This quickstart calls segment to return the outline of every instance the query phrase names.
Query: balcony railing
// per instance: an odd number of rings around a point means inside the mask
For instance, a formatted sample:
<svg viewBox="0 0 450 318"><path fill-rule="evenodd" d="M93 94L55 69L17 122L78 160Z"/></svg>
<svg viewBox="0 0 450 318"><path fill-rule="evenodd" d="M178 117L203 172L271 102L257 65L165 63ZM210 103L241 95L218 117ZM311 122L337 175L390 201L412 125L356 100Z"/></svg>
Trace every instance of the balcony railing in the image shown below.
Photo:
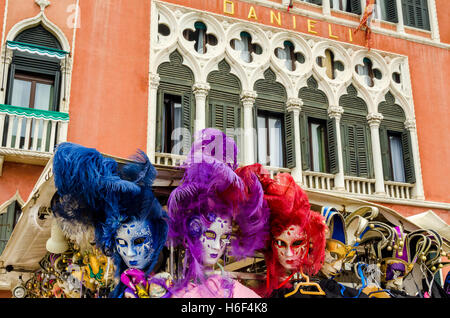
<svg viewBox="0 0 450 318"><path fill-rule="evenodd" d="M411 199L412 197L412 191L414 187L414 185L413 184L405 183L390 181L386 181L384 182L385 186L385 191L388 196L392 198L401 199Z"/></svg>
<svg viewBox="0 0 450 318"><path fill-rule="evenodd" d="M374 193L375 191L375 179L368 179L364 178L356 177L345 176L344 180L345 186L345 190L351 193L363 195L370 195Z"/></svg>
<svg viewBox="0 0 450 318"><path fill-rule="evenodd" d="M327 173L308 171L302 171L302 186L308 189L331 191L333 191L335 184L335 175ZM349 193L365 196L369 196L375 194L375 179L370 179L358 177L344 176L345 191ZM411 199L414 186L413 184L404 183L389 181L385 181L385 191L387 197L395 199ZM175 167L181 165L187 156L164 153L155 153L155 164ZM265 166L263 167L268 170L272 178L277 174L282 172L291 173L291 169L279 167Z"/></svg>
<svg viewBox="0 0 450 318"><path fill-rule="evenodd" d="M178 155L167 153L155 153L155 164L169 166L176 167L181 165L186 158L186 156L182 155Z"/></svg>
<svg viewBox="0 0 450 318"><path fill-rule="evenodd" d="M334 175L332 174L318 172L308 171L303 171L302 176L303 180L303 184L306 188L322 190L332 190L334 186Z"/></svg>
<svg viewBox="0 0 450 318"><path fill-rule="evenodd" d="M277 174L280 173L290 173L291 171L291 169L281 167L265 166L264 167L264 168L269 171L271 179L272 178Z"/></svg>
<svg viewBox="0 0 450 318"><path fill-rule="evenodd" d="M60 142L65 141L61 136L66 136L67 126L61 127L69 121L69 115L65 113L35 109L0 104L0 145L2 149L9 149L19 151L28 151L53 154L54 146ZM61 130L65 130L62 134L61 135Z"/></svg>

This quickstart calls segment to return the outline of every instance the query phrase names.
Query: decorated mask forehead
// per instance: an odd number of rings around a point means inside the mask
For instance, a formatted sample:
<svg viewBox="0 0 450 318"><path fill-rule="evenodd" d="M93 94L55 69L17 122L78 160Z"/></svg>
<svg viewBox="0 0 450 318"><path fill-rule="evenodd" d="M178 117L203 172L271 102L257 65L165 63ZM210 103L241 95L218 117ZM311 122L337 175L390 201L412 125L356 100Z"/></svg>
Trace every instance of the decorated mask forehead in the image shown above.
<svg viewBox="0 0 450 318"><path fill-rule="evenodd" d="M307 244L306 235L299 225L291 225L279 235L274 238L274 246L278 259L278 260L282 267L289 271L298 269L302 263L303 258L307 252Z"/></svg>
<svg viewBox="0 0 450 318"><path fill-rule="evenodd" d="M384 259L381 269L384 279L387 282L399 279L404 277L409 273L412 268L412 266L404 261L400 259L399 259L394 258Z"/></svg>
<svg viewBox="0 0 450 318"><path fill-rule="evenodd" d="M232 230L231 219L232 218L228 217L223 218L218 216L213 219L211 214L208 214L208 217L213 221L208 228L204 230L200 240L203 248L202 253L202 260L204 265L214 265L223 254L227 245L229 242Z"/></svg>
<svg viewBox="0 0 450 318"><path fill-rule="evenodd" d="M117 230L116 237L116 248L123 260L129 268L145 269L150 263L152 259L154 251L152 244L153 240L150 226L148 221L130 221L132 222L125 223Z"/></svg>

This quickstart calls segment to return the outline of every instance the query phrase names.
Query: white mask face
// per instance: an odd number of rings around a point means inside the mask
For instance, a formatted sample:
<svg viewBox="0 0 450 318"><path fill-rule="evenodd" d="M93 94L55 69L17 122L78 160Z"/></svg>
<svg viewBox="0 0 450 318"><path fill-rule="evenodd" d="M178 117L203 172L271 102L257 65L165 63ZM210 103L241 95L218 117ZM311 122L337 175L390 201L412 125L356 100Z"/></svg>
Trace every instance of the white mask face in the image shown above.
<svg viewBox="0 0 450 318"><path fill-rule="evenodd" d="M145 269L146 266L149 265L151 258L154 252L152 245L153 242L151 230L148 222L133 221L124 224L117 230L116 239L116 247L123 260L129 268Z"/></svg>
<svg viewBox="0 0 450 318"><path fill-rule="evenodd" d="M213 223L204 232L200 238L203 249L202 258L203 264L211 266L215 264L223 254L225 250L226 246L229 242L232 230L231 222L231 218L227 218L223 219L217 216Z"/></svg>
<svg viewBox="0 0 450 318"><path fill-rule="evenodd" d="M335 276L341 271L343 263L343 259L339 259L339 257L335 255L336 253L325 250L325 260L323 265L321 269L321 272L328 278Z"/></svg>
<svg viewBox="0 0 450 318"><path fill-rule="evenodd" d="M288 271L293 271L298 270L301 262L305 254L307 245L306 236L302 231L299 225L291 225L278 236L274 238L274 242L275 250L277 254L279 263Z"/></svg>

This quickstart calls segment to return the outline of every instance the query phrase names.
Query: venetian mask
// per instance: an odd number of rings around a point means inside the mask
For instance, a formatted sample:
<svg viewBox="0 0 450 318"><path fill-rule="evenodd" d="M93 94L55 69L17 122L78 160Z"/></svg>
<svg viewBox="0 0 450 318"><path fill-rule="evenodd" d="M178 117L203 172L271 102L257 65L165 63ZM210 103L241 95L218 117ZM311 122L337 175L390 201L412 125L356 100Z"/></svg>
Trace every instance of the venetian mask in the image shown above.
<svg viewBox="0 0 450 318"><path fill-rule="evenodd" d="M306 235L301 229L300 225L291 225L278 236L274 238L274 245L277 257L280 264L288 271L294 271L299 269L306 252L307 252L307 244Z"/></svg>
<svg viewBox="0 0 450 318"><path fill-rule="evenodd" d="M223 254L227 245L229 242L232 230L231 217L226 218L216 217L210 225L203 233L200 238L201 242L203 248L202 259L204 265L212 265L216 264L219 259Z"/></svg>
<svg viewBox="0 0 450 318"><path fill-rule="evenodd" d="M321 269L322 274L323 274L328 278L335 276L341 271L343 263L346 262L351 261L355 255L355 251L350 249L350 247L337 240L331 239L327 239L326 246L325 255L325 259L324 264Z"/></svg>
<svg viewBox="0 0 450 318"><path fill-rule="evenodd" d="M386 259L383 263L381 268L386 284L386 288L398 290L402 289L403 282L403 278L407 275L412 268L413 267L402 260L393 258L392 258L390 259Z"/></svg>
<svg viewBox="0 0 450 318"><path fill-rule="evenodd" d="M148 221L130 221L132 222L125 223L117 230L116 237L116 247L118 252L127 266L130 268L145 269L150 264L154 250L152 246L153 240L150 226Z"/></svg>

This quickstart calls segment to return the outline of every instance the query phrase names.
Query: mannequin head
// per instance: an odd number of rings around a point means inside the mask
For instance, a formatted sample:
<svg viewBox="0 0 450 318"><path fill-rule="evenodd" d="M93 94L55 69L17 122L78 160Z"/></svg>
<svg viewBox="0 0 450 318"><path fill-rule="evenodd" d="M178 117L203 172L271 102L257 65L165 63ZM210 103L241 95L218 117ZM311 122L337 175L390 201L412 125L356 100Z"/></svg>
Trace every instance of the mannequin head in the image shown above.
<svg viewBox="0 0 450 318"><path fill-rule="evenodd" d="M270 229L269 239L264 253L267 267L267 277L268 295L274 289L288 276L296 272L302 272L309 275L315 275L323 264L325 245L325 232L326 226L321 215L310 210L310 205L306 193L296 183L290 174L280 173L272 179L268 171L259 164L255 164L243 168L253 171L257 176L264 191L264 198L270 210L270 217L269 221Z"/></svg>
<svg viewBox="0 0 450 318"><path fill-rule="evenodd" d="M238 166L236 160L237 148L233 140L218 130L206 129L199 132L186 162L182 184L175 189L171 194L168 201L168 209L170 217L169 237L175 246L180 245L185 249L185 260L183 268L183 278L175 284L175 290L185 287L190 280L205 280L208 272L205 267L213 267L222 256L226 253L239 259L248 256L252 256L256 249L264 247L267 230L268 208L262 208L263 204L262 188L256 176L242 176L233 170Z"/></svg>

